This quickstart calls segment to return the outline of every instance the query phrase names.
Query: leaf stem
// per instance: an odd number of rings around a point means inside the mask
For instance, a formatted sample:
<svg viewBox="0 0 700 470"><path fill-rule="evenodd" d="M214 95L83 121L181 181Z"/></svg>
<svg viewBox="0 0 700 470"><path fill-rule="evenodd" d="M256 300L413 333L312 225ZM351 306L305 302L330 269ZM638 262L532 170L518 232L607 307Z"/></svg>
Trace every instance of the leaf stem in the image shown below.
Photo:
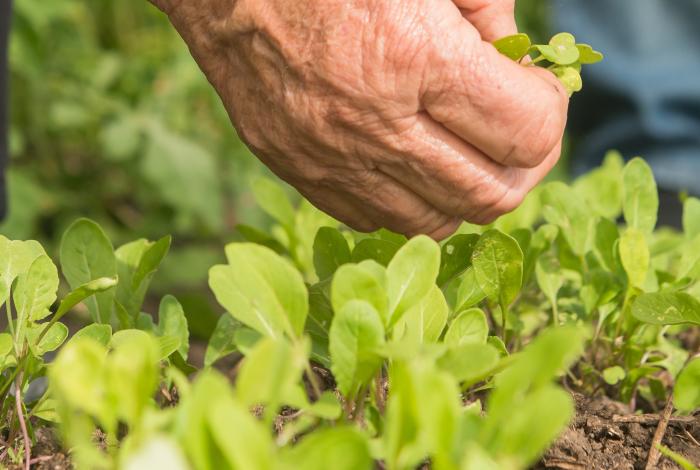
<svg viewBox="0 0 700 470"><path fill-rule="evenodd" d="M316 376L308 360L305 365L305 373L308 379L315 396L314 398L317 400L321 397L322 392Z"/></svg>
<svg viewBox="0 0 700 470"><path fill-rule="evenodd" d="M15 397L16 411L18 420L22 434L24 443L24 466L25 470L30 470L31 460L31 441L28 433L23 411L21 392L21 376L16 378L15 383Z"/></svg>

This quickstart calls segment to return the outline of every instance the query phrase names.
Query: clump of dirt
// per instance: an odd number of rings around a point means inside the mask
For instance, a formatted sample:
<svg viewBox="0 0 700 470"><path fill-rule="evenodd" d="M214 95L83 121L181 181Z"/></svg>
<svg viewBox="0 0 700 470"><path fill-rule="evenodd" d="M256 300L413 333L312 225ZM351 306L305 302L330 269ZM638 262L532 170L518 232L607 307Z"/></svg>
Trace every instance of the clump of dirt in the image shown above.
<svg viewBox="0 0 700 470"><path fill-rule="evenodd" d="M576 417L571 425L546 453L534 469L589 470L644 470L660 416L659 414L646 414L640 415L630 414L626 406L604 397L592 398L574 393L576 404ZM682 417L674 416L670 419L662 444L697 465L700 464L700 416L692 416ZM656 468L663 470L681 468L666 457L661 457Z"/></svg>

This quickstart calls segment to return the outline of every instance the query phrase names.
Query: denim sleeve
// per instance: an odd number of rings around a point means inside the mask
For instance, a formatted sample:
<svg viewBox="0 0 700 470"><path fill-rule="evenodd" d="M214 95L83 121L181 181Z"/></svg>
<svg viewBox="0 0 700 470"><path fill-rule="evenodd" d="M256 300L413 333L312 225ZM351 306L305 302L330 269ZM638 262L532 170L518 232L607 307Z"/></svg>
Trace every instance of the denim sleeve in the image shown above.
<svg viewBox="0 0 700 470"><path fill-rule="evenodd" d="M605 61L584 69L584 92L573 97L570 124L574 145L572 165L574 171L581 172L599 163L607 149L618 149L627 157L641 155L649 161L662 188L700 193L700 0L554 0L554 25L557 30L573 32L579 41L589 43L606 55Z"/></svg>
<svg viewBox="0 0 700 470"><path fill-rule="evenodd" d="M0 0L0 221L4 217L6 210L5 168L7 164L8 154L7 121L8 117L7 88L7 46L9 31L11 8L11 0Z"/></svg>

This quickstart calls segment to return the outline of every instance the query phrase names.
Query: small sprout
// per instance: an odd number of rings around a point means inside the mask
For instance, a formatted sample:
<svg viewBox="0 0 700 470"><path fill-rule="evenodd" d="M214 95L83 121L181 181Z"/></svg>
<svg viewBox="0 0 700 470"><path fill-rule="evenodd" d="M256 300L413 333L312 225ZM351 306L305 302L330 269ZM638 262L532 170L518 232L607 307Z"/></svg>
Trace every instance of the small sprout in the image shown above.
<svg viewBox="0 0 700 470"><path fill-rule="evenodd" d="M615 385L626 378L626 371L622 367L618 366L614 366L607 368L603 371L603 380L610 385Z"/></svg>
<svg viewBox="0 0 700 470"><path fill-rule="evenodd" d="M502 38L494 42L494 45L499 52L504 55L515 61L520 61L524 56L528 54L532 45L529 36L526 34L521 33Z"/></svg>
<svg viewBox="0 0 700 470"><path fill-rule="evenodd" d="M529 66L543 62L549 63L547 68L554 73L567 91L569 96L582 89L581 66L585 64L593 64L599 62L603 59L603 54L594 50L589 44L577 44L575 38L571 33L558 33L545 45L532 44L528 35L521 33L501 38L493 43L496 48L500 53L517 62L521 62L528 54L539 53L533 60L525 64Z"/></svg>

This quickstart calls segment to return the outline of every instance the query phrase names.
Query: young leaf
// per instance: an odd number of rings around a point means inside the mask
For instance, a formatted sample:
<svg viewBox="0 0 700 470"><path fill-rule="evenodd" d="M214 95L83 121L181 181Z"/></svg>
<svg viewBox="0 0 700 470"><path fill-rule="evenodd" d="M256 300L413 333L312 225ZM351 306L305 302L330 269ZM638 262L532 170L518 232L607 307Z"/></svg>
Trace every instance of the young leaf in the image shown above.
<svg viewBox="0 0 700 470"><path fill-rule="evenodd" d="M12 284L19 275L25 273L39 256L47 254L38 242L32 241L21 241L9 240L0 234L0 285L5 288L0 287L0 305L2 305L6 299Z"/></svg>
<svg viewBox="0 0 700 470"><path fill-rule="evenodd" d="M437 342L446 324L449 311L448 305L442 292L437 286L433 286L427 295L416 305L408 310L394 328L394 338L399 338L404 342L408 342L418 347L420 344Z"/></svg>
<svg viewBox="0 0 700 470"><path fill-rule="evenodd" d="M499 52L512 60L517 61L521 60L529 51L531 46L531 40L527 34L520 33L513 35L507 36L499 39L493 43L494 46Z"/></svg>
<svg viewBox="0 0 700 470"><path fill-rule="evenodd" d="M14 293L14 301L17 314L17 322L20 328L24 328L27 322L37 321L45 317L50 313L49 308L55 300L59 282L57 270L50 258L46 255L41 255L33 261L27 272L19 276Z"/></svg>
<svg viewBox="0 0 700 470"><path fill-rule="evenodd" d="M343 266L336 272L332 282L331 291L331 303L335 312L340 311L347 302L354 300L364 300L374 307L381 317L384 324L388 324L388 305L385 286L386 280L386 274L383 267L368 260L359 265L353 264Z"/></svg>
<svg viewBox="0 0 700 470"><path fill-rule="evenodd" d="M214 266L210 271L209 284L217 299L236 319L266 336L278 338L283 332L292 337L298 337L302 333L308 311L308 294L300 273L287 261L268 248L246 243L233 243L226 247L227 257L230 264Z"/></svg>
<svg viewBox="0 0 700 470"><path fill-rule="evenodd" d="M370 470L376 467L370 453L369 441L365 434L353 427L345 426L341 427L322 429L303 438L300 443L291 448L285 449L280 457L280 470L324 470L328 469L341 470Z"/></svg>
<svg viewBox="0 0 700 470"><path fill-rule="evenodd" d="M576 46L575 37L569 33L559 33L552 37L548 45L539 45L535 46L546 59L555 64L562 65L569 65L574 64L579 60L580 54L579 50Z"/></svg>
<svg viewBox="0 0 700 470"><path fill-rule="evenodd" d="M389 302L389 325L395 324L406 311L421 300L430 290L435 283L440 267L440 248L438 244L427 236L417 236L405 244L396 254L387 267L387 294Z"/></svg>
<svg viewBox="0 0 700 470"><path fill-rule="evenodd" d="M352 254L352 262L357 263L367 260L373 260L383 266L387 266L396 253L402 246L394 241L382 239L368 238L360 241L355 245Z"/></svg>
<svg viewBox="0 0 700 470"><path fill-rule="evenodd" d="M224 457L227 464L219 466L213 463L205 468L215 469L219 468L242 469L271 470L273 466L273 445L269 436L263 425L254 418L246 407L227 397L223 397L214 401L206 410L206 419L210 432L206 434L213 442Z"/></svg>
<svg viewBox="0 0 700 470"><path fill-rule="evenodd" d="M441 264L437 282L438 286L443 286L466 270L471 264L471 259L474 248L479 238L478 234L457 234L449 239L441 248Z"/></svg>
<svg viewBox="0 0 700 470"><path fill-rule="evenodd" d="M558 293L562 286L564 281L563 273L562 273L558 258L549 252L541 256L537 261L535 270L537 283L540 288L555 309Z"/></svg>
<svg viewBox="0 0 700 470"><path fill-rule="evenodd" d="M569 66L554 67L552 70L564 87L570 97L577 92L582 90L583 86L583 82L579 71L575 67Z"/></svg>
<svg viewBox="0 0 700 470"><path fill-rule="evenodd" d="M54 323L47 331L39 341L39 337L44 329L44 325L35 325L27 330L27 337L29 344L31 350L36 357L41 357L48 352L54 351L62 345L68 336L69 332L67 327L62 323Z"/></svg>
<svg viewBox="0 0 700 470"><path fill-rule="evenodd" d="M484 343L467 343L457 344L453 346L442 356L436 361L439 368L448 372L460 383L470 384L487 378L488 374L494 371L499 362L500 356L496 348Z"/></svg>
<svg viewBox="0 0 700 470"><path fill-rule="evenodd" d="M52 321L57 321L64 315L79 303L96 293L103 292L116 286L118 281L116 277L112 278L102 278L96 279L85 284L72 291L65 297L61 301Z"/></svg>
<svg viewBox="0 0 700 470"><path fill-rule="evenodd" d="M464 344L484 344L487 339L489 330L485 314L479 308L472 308L459 314L451 323L445 335L444 342L451 347L455 347Z"/></svg>
<svg viewBox="0 0 700 470"><path fill-rule="evenodd" d="M346 303L336 314L331 326L329 347L332 361L331 369L338 384L338 389L347 397L354 397L360 387L366 385L383 362L377 351L384 345L384 328L378 313L369 303L357 299Z"/></svg>
<svg viewBox="0 0 700 470"><path fill-rule="evenodd" d="M81 286L99 278L113 278L117 276L116 260L114 250L111 242L98 224L88 219L79 219L72 224L63 235L60 248L60 258L62 270L72 289L77 289ZM112 305L115 294L114 289L108 289L84 300L95 322L106 323L110 321L112 313Z"/></svg>
<svg viewBox="0 0 700 470"><path fill-rule="evenodd" d="M183 308L176 298L168 295L162 299L159 308L159 322L156 331L159 336L171 336L178 339L177 351L180 355L183 361L187 361L189 349L189 333L187 321Z"/></svg>
<svg viewBox="0 0 700 470"><path fill-rule="evenodd" d="M330 227L321 227L318 231L314 240L313 253L314 264L317 276L321 280L331 277L339 267L347 263L351 262L351 253L347 241L343 235L338 229Z"/></svg>
<svg viewBox="0 0 700 470"><path fill-rule="evenodd" d="M131 289L135 292L139 291L144 281L150 281L153 275L160 265L170 249L171 241L171 236L166 236L149 246L145 251L141 257L131 280Z"/></svg>
<svg viewBox="0 0 700 470"><path fill-rule="evenodd" d="M105 347L108 347L110 343L112 334L112 329L110 325L104 324L97 324L93 323L83 328L76 332L71 338L69 342L80 341L84 338L91 340Z"/></svg>
<svg viewBox="0 0 700 470"><path fill-rule="evenodd" d="M287 230L292 230L294 226L295 214L296 212L282 186L268 178L262 177L258 177L253 180L251 187L257 203L263 210L277 221Z"/></svg>
<svg viewBox="0 0 700 470"><path fill-rule="evenodd" d="M579 60L578 60L580 64L594 64L602 61L604 57L602 53L594 50L590 45L581 43L576 45L579 51Z"/></svg>
<svg viewBox="0 0 700 470"><path fill-rule="evenodd" d="M618 366L612 366L614 367L609 367L603 370L603 380L610 385L615 385L626 378L626 371L622 367Z"/></svg>
<svg viewBox="0 0 700 470"><path fill-rule="evenodd" d="M241 327L241 323L234 319L232 315L225 313L220 317L208 343L204 360L204 366L208 367L218 360L236 351L237 349L234 342L234 332Z"/></svg>
<svg viewBox="0 0 700 470"><path fill-rule="evenodd" d="M700 358L695 358L688 363L677 378L674 390L674 404L680 411L690 412L700 407Z"/></svg>
<svg viewBox="0 0 700 470"><path fill-rule="evenodd" d="M650 259L649 249L647 244L645 235L640 231L633 228L629 228L622 234L619 244L619 249L620 259L627 274L630 286L641 288L646 278L649 267Z"/></svg>
<svg viewBox="0 0 700 470"><path fill-rule="evenodd" d="M280 405L300 405L293 401L295 397L295 390L301 378L307 358L298 348L291 345L288 341L265 338L258 342L253 349L246 357L237 378L236 387L237 399L246 406L265 405L272 418Z"/></svg>
<svg viewBox="0 0 700 470"><path fill-rule="evenodd" d="M692 197L688 197L684 202L683 207L683 228L684 234L687 239L694 239L700 232L700 199Z"/></svg>
<svg viewBox="0 0 700 470"><path fill-rule="evenodd" d="M592 219L589 211L581 197L577 195L573 189L560 182L553 182L545 185L541 191L540 195L543 206L543 215L547 222L558 226L576 255L581 256L585 255L589 238L588 227Z"/></svg>
<svg viewBox="0 0 700 470"><path fill-rule="evenodd" d="M158 371L159 351L155 340L147 333L137 330L122 330L112 337L112 351L108 358L107 375L107 392L114 410L121 420L132 426L138 423L158 384Z"/></svg>
<svg viewBox="0 0 700 470"><path fill-rule="evenodd" d="M460 311L473 306L477 304L487 297L486 295L479 286L476 277L475 271L473 266L471 266L466 271L462 278L457 294L457 298L455 311Z"/></svg>
<svg viewBox="0 0 700 470"><path fill-rule="evenodd" d="M515 299L521 288L523 269L523 254L515 239L497 230L489 230L482 235L474 250L472 261L477 281L482 291L491 299L498 302L502 307L507 308Z"/></svg>
<svg viewBox="0 0 700 470"><path fill-rule="evenodd" d="M682 292L657 292L659 293L643 294L636 298L632 306L632 312L633 316L642 321L647 323L659 325L668 325L688 323L700 324L700 302L690 295Z"/></svg>
<svg viewBox="0 0 700 470"><path fill-rule="evenodd" d="M623 214L628 226L637 229L646 234L651 233L656 225L659 203L657 187L651 168L640 158L634 158L628 162L623 171Z"/></svg>

